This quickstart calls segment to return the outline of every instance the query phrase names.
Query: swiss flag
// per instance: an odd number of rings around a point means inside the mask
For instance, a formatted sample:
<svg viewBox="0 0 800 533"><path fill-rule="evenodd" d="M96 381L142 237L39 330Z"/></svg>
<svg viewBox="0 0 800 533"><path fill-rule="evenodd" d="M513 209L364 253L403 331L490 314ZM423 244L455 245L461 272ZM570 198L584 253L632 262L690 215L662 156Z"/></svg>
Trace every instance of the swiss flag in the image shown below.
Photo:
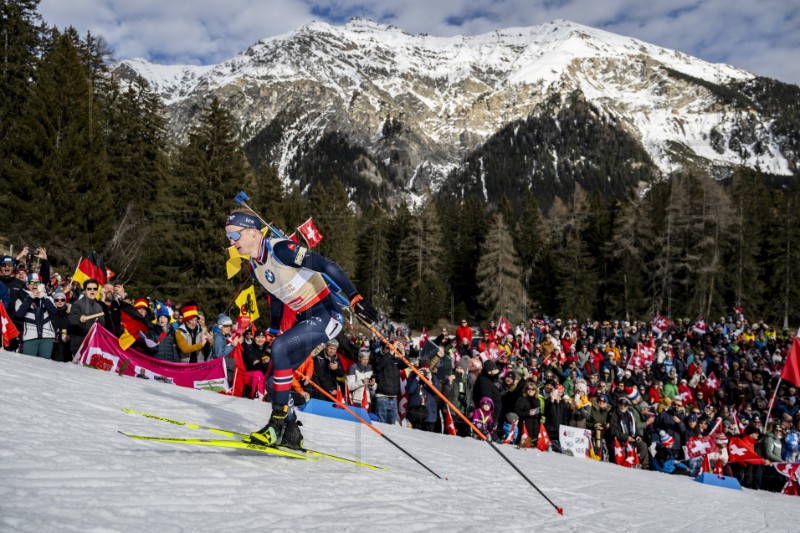
<svg viewBox="0 0 800 533"><path fill-rule="evenodd" d="M693 331L699 335L702 336L706 334L706 326L705 322L703 318L702 318L696 322L693 326Z"/></svg>
<svg viewBox="0 0 800 533"><path fill-rule="evenodd" d="M621 465L625 464L626 455L625 451L616 438L614 440L614 446L615 460L616 464Z"/></svg>
<svg viewBox="0 0 800 533"><path fill-rule="evenodd" d="M508 434L506 438L504 439L503 444L513 444L514 437L516 426L517 428L517 420L515 420L511 423L511 427Z"/></svg>
<svg viewBox="0 0 800 533"><path fill-rule="evenodd" d="M426 328L423 327L421 335L419 339L419 347L421 348L427 343L429 339L429 335Z"/></svg>
<svg viewBox="0 0 800 533"><path fill-rule="evenodd" d="M624 466L631 468L640 464L637 452L632 444L627 443L625 449L626 456L624 462Z"/></svg>
<svg viewBox="0 0 800 533"><path fill-rule="evenodd" d="M336 403L339 404L343 404L345 403L345 399L342 394L341 389L340 387L337 387L336 394Z"/></svg>
<svg viewBox="0 0 800 533"><path fill-rule="evenodd" d="M540 427L537 444L537 449L541 451L546 451L549 449L551 442L549 436L543 423L540 422Z"/></svg>
<svg viewBox="0 0 800 533"><path fill-rule="evenodd" d="M800 488L797 481L789 479L786 483L781 491L781 494L787 495L800 496Z"/></svg>
<svg viewBox="0 0 800 533"><path fill-rule="evenodd" d="M715 376L714 372L711 372L707 378L707 379L706 383L709 388L710 389L715 391L720 388L720 384L719 379Z"/></svg>
<svg viewBox="0 0 800 533"><path fill-rule="evenodd" d="M725 476L723 472L723 463L721 458L718 458L715 465L714 469L714 473L722 480Z"/></svg>
<svg viewBox="0 0 800 533"><path fill-rule="evenodd" d="M753 442L748 443L748 442L745 438L731 437L729 445L729 462L733 463L737 462L753 464L763 464L764 460L753 450Z"/></svg>
<svg viewBox="0 0 800 533"><path fill-rule="evenodd" d="M362 397L361 407L367 411L369 411L370 403L370 399L369 388L365 384Z"/></svg>
<svg viewBox="0 0 800 533"><path fill-rule="evenodd" d="M797 480L798 478L798 469L800 469L800 463L794 463L782 462L780 463L773 463L774 468L780 473L785 476L792 480L792 479Z"/></svg>
<svg viewBox="0 0 800 533"><path fill-rule="evenodd" d="M800 387L800 338L795 337L790 351L785 361L781 374L781 378L790 382Z"/></svg>
<svg viewBox="0 0 800 533"><path fill-rule="evenodd" d="M652 330L658 334L661 335L666 331L669 326L669 320L665 317L657 313L654 318L653 323Z"/></svg>
<svg viewBox="0 0 800 533"><path fill-rule="evenodd" d="M19 335L19 332L7 313L4 304L0 301L0 320L2 324L2 341L3 347L7 347L11 341Z"/></svg>
<svg viewBox="0 0 800 533"><path fill-rule="evenodd" d="M445 428L448 435L456 435L457 431L455 427L453 419L450 413L450 409L446 407L445 412ZM511 433L513 437L513 428Z"/></svg>
<svg viewBox="0 0 800 533"><path fill-rule="evenodd" d="M520 447L525 448L531 448L531 443L530 438L527 431L526 424L522 424L522 427L520 441Z"/></svg>
<svg viewBox="0 0 800 533"><path fill-rule="evenodd" d="M506 338L504 337L511 332L511 328L509 323L505 319L505 318L501 316L497 326L496 331L498 338L502 339Z"/></svg>
<svg viewBox="0 0 800 533"><path fill-rule="evenodd" d="M323 236L316 227L312 218L310 217L307 221L297 228L308 244L309 248L313 248L319 244L323 237Z"/></svg>
<svg viewBox="0 0 800 533"><path fill-rule="evenodd" d="M704 436L692 437L688 439L686 450L688 458L692 459L697 457L704 456L710 453L714 453L720 451L713 437L709 436Z"/></svg>
<svg viewBox="0 0 800 533"><path fill-rule="evenodd" d="M702 466L700 472L701 473L710 473L711 471L710 461L707 455L704 455L703 458Z"/></svg>

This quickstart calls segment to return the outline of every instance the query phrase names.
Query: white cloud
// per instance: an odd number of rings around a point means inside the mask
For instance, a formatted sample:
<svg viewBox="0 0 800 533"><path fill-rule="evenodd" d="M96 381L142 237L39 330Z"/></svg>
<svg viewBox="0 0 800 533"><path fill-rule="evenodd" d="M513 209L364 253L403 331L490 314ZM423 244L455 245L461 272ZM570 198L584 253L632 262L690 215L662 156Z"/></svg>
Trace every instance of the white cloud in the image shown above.
<svg viewBox="0 0 800 533"><path fill-rule="evenodd" d="M724 62L760 74L800 84L800 2L781 0L663 0L648 2L637 0L431 0L220 0L42 0L39 10L48 23L61 27L72 25L82 32L89 31L105 37L119 58L140 56L163 63L215 63L234 55L260 39L290 31L313 19L344 20L355 15L393 24L409 32L437 35L476 34L503 27L528 26L561 18L626 35L715 62Z"/></svg>

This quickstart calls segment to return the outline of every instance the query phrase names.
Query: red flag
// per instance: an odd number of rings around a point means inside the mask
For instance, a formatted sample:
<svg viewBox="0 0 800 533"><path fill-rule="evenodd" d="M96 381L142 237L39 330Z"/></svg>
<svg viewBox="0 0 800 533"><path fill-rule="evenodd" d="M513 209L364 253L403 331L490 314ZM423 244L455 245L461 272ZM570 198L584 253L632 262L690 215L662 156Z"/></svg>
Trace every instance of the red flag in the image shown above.
<svg viewBox="0 0 800 533"><path fill-rule="evenodd" d="M711 471L710 461L708 455L704 455L703 458L702 466L700 472L703 473L710 473Z"/></svg>
<svg viewBox="0 0 800 533"><path fill-rule="evenodd" d="M625 463L626 456L625 452L620 444L616 438L614 440L614 446L615 460L616 464L621 465Z"/></svg>
<svg viewBox="0 0 800 533"><path fill-rule="evenodd" d="M701 336L705 335L706 333L706 326L705 322L703 318L699 320L694 324L692 328L694 332Z"/></svg>
<svg viewBox="0 0 800 533"><path fill-rule="evenodd" d="M400 371L400 390L398 396L398 416L400 420L405 420L407 413L407 407L409 399L407 388L407 384L408 370L404 369Z"/></svg>
<svg viewBox="0 0 800 533"><path fill-rule="evenodd" d="M423 327L421 335L419 339L419 347L421 348L427 343L429 339L429 335L426 328Z"/></svg>
<svg viewBox="0 0 800 533"><path fill-rule="evenodd" d="M446 407L445 412L445 428L448 435L456 435L457 431L455 427L453 419L450 413L450 409ZM513 436L513 430L512 433Z"/></svg>
<svg viewBox="0 0 800 533"><path fill-rule="evenodd" d="M669 326L669 322L667 318L657 313L655 317L654 317L652 329L655 332L660 335L667 331Z"/></svg>
<svg viewBox="0 0 800 533"><path fill-rule="evenodd" d="M5 308L4 304L0 301L0 320L2 324L2 341L3 347L7 347L11 341L19 335L19 331L8 315Z"/></svg>
<svg viewBox="0 0 800 533"><path fill-rule="evenodd" d="M704 436L690 437L688 440L686 450L688 459L692 459L701 456L705 456L710 453L714 453L720 451L713 437L709 435L710 436Z"/></svg>
<svg viewBox="0 0 800 533"><path fill-rule="evenodd" d="M798 469L800 469L800 463L796 462L797 463L780 462L782 463L773 463L774 468L780 473L785 476L792 480L792 479L797 480L798 478Z"/></svg>
<svg viewBox="0 0 800 533"><path fill-rule="evenodd" d="M315 225L312 217L310 217L307 221L297 228L308 244L309 248L313 248L317 246L323 237Z"/></svg>
<svg viewBox="0 0 800 533"><path fill-rule="evenodd" d="M505 336L511 332L511 328L509 324L505 319L505 318L501 316L496 329L496 333L499 339L505 339Z"/></svg>
<svg viewBox="0 0 800 533"><path fill-rule="evenodd" d="M732 409L732 416L737 429L738 434L739 433L743 433L746 428L746 427L739 419L738 414L736 409ZM744 397L743 400L744 402Z"/></svg>
<svg viewBox="0 0 800 533"><path fill-rule="evenodd" d="M637 452L632 444L627 443L625 449L626 456L624 462L624 466L631 468L640 464Z"/></svg>
<svg viewBox="0 0 800 533"><path fill-rule="evenodd" d="M295 231L287 238L291 241L299 244L299 240Z"/></svg>
<svg viewBox="0 0 800 533"><path fill-rule="evenodd" d="M720 387L720 383L718 378L716 377L714 372L713 371L708 375L706 383L710 390L716 391Z"/></svg>
<svg viewBox="0 0 800 533"><path fill-rule="evenodd" d="M736 437L731 437L729 445L729 462L733 463L737 462L753 464L763 464L764 459L757 455L753 448L754 444L751 439L748 443L748 439Z"/></svg>
<svg viewBox="0 0 800 533"><path fill-rule="evenodd" d="M795 337L790 351L785 361L781 374L781 378L790 382L800 387L800 338Z"/></svg>
<svg viewBox="0 0 800 533"><path fill-rule="evenodd" d="M370 398L369 389L367 385L364 385L363 390L362 398L361 407L366 410L369 411L370 402Z"/></svg>
<svg viewBox="0 0 800 533"><path fill-rule="evenodd" d="M721 458L718 458L715 465L714 469L714 473L721 479L725 478L723 471L723 463Z"/></svg>
<svg viewBox="0 0 800 533"><path fill-rule="evenodd" d="M525 448L531 448L531 443L530 438L527 431L526 424L522 424L522 431L520 439L520 447Z"/></svg>
<svg viewBox="0 0 800 533"><path fill-rule="evenodd" d="M787 495L800 496L800 488L797 481L789 479L786 483L781 491L781 494Z"/></svg>
<svg viewBox="0 0 800 533"><path fill-rule="evenodd" d="M537 449L541 451L546 451L549 449L551 442L549 436L543 423L540 422L540 427L537 444Z"/></svg>
<svg viewBox="0 0 800 533"><path fill-rule="evenodd" d="M336 402L340 404L344 404L345 400L342 394L341 389L341 388L337 386L336 395Z"/></svg>
<svg viewBox="0 0 800 533"><path fill-rule="evenodd" d="M508 434L504 440L503 439L503 444L513 444L515 433L516 428L517 426L518 420L514 420L511 424L511 426Z"/></svg>

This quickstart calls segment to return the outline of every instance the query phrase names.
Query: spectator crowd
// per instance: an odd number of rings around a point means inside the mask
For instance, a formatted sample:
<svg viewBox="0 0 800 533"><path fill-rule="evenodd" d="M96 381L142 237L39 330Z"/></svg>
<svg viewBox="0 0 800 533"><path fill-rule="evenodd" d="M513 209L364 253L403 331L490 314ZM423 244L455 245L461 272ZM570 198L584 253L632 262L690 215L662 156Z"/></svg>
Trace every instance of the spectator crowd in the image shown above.
<svg viewBox="0 0 800 533"><path fill-rule="evenodd" d="M591 457L615 463L621 445L634 454L637 467L672 474L697 475L703 459L686 453L689 440L709 436L717 446L708 458L717 471L736 478L747 488L780 491L785 480L770 464L800 462L800 412L796 384L779 379L795 335L737 314L699 325L686 318L672 322L658 316L653 322L533 319L511 326L501 319L478 328L463 320L456 330L444 326L434 339L426 334L412 340L406 326L383 322L379 328L392 347L353 331L314 349L295 375L292 392L297 406L311 399L326 399L328 394L368 411L374 419L390 424L403 423L420 430L474 436L473 426L493 440L560 452L559 429L563 424L591 432ZM237 365L249 378L251 397L269 398L270 335L252 326L234 334L234 319L222 313L210 324L196 302L186 301L179 307L142 297L130 299L123 286L87 279L81 284L52 272L44 249L23 250L16 256L0 256L0 299L20 333L6 349L62 362L72 362L90 328L97 322L119 337L123 332L120 316L124 305L131 305L152 327L133 347L161 361L191 363L225 357L230 379L236 379ZM731 461L727 446L734 437L758 456L749 462ZM471 421L469 425L453 412L428 383ZM427 379L423 381L404 363L405 359Z"/></svg>

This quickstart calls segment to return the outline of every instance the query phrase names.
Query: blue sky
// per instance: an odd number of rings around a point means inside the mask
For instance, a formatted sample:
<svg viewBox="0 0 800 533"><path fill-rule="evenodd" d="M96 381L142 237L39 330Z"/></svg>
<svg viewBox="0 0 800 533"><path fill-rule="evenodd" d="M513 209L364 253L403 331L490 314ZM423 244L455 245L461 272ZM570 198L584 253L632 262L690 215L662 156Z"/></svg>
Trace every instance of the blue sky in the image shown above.
<svg viewBox="0 0 800 533"><path fill-rule="evenodd" d="M800 0L400 0L42 0L38 9L45 21L58 27L73 26L82 33L89 31L106 39L118 59L141 57L162 64L212 64L230 58L260 39L288 32L312 20L321 20L342 25L353 15L391 24L411 33L426 33L439 36L472 35L504 27L529 26L561 18L629 36L715 62L725 62L754 73L800 84Z"/></svg>

